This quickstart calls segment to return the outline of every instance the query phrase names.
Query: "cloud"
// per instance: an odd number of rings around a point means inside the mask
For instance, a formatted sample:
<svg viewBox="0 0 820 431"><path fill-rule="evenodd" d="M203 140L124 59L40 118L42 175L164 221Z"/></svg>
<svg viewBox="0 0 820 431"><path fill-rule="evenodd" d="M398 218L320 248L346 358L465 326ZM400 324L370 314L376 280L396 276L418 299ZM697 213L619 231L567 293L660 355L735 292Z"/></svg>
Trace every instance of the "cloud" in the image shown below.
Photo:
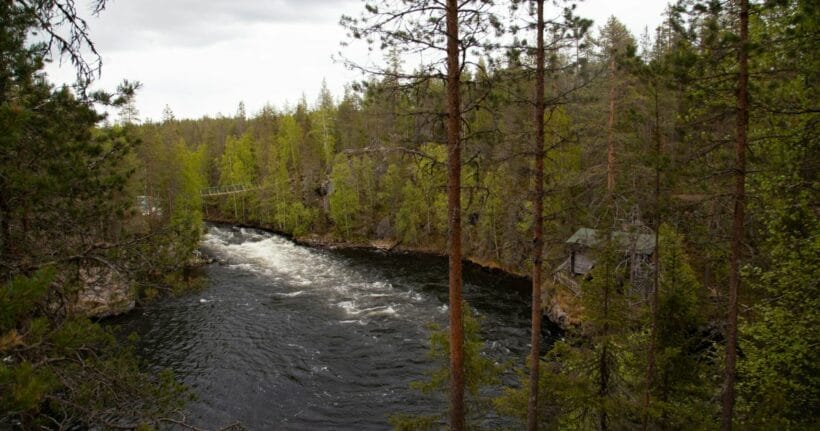
<svg viewBox="0 0 820 431"><path fill-rule="evenodd" d="M118 0L109 2L108 6L99 19L90 19L92 37L103 51L126 50L148 46L167 46L200 47L243 37L252 31L252 27L262 25L291 24L336 21L340 4L359 3L353 0L143 0Z"/></svg>
<svg viewBox="0 0 820 431"><path fill-rule="evenodd" d="M321 81L326 78L328 87L339 98L343 93L345 84L362 77L331 61L330 56L340 50L339 42L345 39L345 31L337 23L342 14L357 16L363 9L360 0L109 0L108 7L98 18L89 19L93 39L103 57L103 72L96 88L111 90L124 78L143 82L136 99L142 118L160 119L163 106L168 104L179 118L194 118L219 112L233 114L239 101L244 100L248 114L255 112L268 102L280 107L289 102L291 106L305 94L309 102L315 101ZM587 0L578 8L581 15L595 18L599 26L610 14L631 19L625 22L635 32L658 21L666 0ZM345 56L364 62L381 60L379 52L369 56L365 44L356 43L343 49ZM57 83L73 81L74 71L69 63L60 68L56 62L47 68L49 74ZM413 56L404 63L409 67L421 60Z"/></svg>
<svg viewBox="0 0 820 431"><path fill-rule="evenodd" d="M309 102L314 102L323 78L333 93L340 97L346 84L359 76L331 60L331 55L339 50L339 41L344 39L344 29L337 24L340 15L357 13L361 7L360 0L201 0L168 0L166 4L156 0L109 0L108 8L97 18L88 19L93 39L103 58L103 73L94 87L111 91L123 78L141 82L144 86L137 94L136 102L142 119L159 119L164 105L169 105L179 119L234 112L239 101L244 101L250 114L268 103L281 107L294 104L305 94ZM46 70L57 83L73 81L73 69L68 65L51 64Z"/></svg>

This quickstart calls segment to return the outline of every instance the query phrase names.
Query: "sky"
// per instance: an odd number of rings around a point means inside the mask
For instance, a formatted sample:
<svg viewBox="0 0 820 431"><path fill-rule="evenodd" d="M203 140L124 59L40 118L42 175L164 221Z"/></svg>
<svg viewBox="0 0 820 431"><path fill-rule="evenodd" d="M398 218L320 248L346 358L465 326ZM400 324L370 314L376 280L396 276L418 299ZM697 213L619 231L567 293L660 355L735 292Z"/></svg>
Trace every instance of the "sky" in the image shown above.
<svg viewBox="0 0 820 431"><path fill-rule="evenodd" d="M102 56L102 72L96 84L97 88L112 90L124 79L143 83L136 100L140 120L160 120L165 106L169 106L177 118L198 118L203 116L234 115L240 101L244 103L248 114L252 115L268 104L282 110L294 106L304 95L310 104L316 101L323 79L333 95L340 98L346 85L361 78L359 72L350 71L334 59L342 49L345 56L355 59L367 60L367 49L360 44L342 48L339 43L345 40L345 31L338 23L342 14L357 16L363 8L361 0L108 0L107 8L97 17L88 17L92 40ZM646 28L652 29L660 23L667 0L586 0L578 5L577 15L593 19L597 29L613 14L638 37ZM71 83L75 72L70 65L54 61L45 69L55 83Z"/></svg>

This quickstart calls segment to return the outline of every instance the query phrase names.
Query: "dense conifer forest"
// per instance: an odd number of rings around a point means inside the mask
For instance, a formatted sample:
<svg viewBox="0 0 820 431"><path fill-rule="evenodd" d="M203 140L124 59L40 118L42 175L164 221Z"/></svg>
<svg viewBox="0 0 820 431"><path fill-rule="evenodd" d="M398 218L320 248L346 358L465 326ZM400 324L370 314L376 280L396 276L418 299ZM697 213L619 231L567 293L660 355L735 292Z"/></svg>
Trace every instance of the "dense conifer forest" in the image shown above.
<svg viewBox="0 0 820 431"><path fill-rule="evenodd" d="M575 15L570 2L383 1L363 7L362 16L341 18L352 43L372 43L387 59L377 68L348 61L365 76L336 97L323 85L318 99L247 112L241 101L234 114L194 119L176 118L170 105L158 121L141 119L134 105L140 84L126 83L114 95L55 88L41 71L49 47L28 40L29 31L47 31L72 2L6 1L0 5L0 126L0 429L145 429L182 424L184 389L169 375L144 375L131 348L72 306L88 279L113 269L137 294L136 302L147 303L197 283L189 264L206 220L261 227L311 243L393 248L452 255L455 242L460 256L485 266L523 275L537 274L533 294L550 318L561 320L566 336L535 358L512 358L520 380L487 400L481 385L499 385L485 370L476 319L451 304L454 331L432 335L445 373L429 387L451 394L439 417L394 416L395 429L478 429L489 414L510 418L522 429L817 429L819 403L820 224L818 220L818 39L820 8L811 0L680 1L669 5L659 28L633 35L616 17L596 24ZM79 55L87 43L81 25L72 40L49 39L74 59L81 75L91 66ZM415 65L406 55L416 49L437 49L442 59ZM91 101L110 105L118 114L105 119ZM591 260L589 268L575 270L579 257Z"/></svg>

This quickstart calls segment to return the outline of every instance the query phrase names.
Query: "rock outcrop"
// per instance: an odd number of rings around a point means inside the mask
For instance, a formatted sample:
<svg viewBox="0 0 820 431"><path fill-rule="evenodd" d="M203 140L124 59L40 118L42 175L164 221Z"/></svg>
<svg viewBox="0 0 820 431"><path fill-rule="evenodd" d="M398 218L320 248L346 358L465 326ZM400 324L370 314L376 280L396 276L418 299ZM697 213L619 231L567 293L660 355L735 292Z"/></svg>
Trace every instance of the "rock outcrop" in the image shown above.
<svg viewBox="0 0 820 431"><path fill-rule="evenodd" d="M135 294L128 279L114 269L100 266L79 269L79 278L81 285L77 298L72 307L72 312L90 317L106 317L125 313L135 308Z"/></svg>
<svg viewBox="0 0 820 431"><path fill-rule="evenodd" d="M580 325L581 321L581 310L577 299L572 293L567 290L557 286L553 286L548 290L546 289L544 312L552 322L557 324L564 329Z"/></svg>

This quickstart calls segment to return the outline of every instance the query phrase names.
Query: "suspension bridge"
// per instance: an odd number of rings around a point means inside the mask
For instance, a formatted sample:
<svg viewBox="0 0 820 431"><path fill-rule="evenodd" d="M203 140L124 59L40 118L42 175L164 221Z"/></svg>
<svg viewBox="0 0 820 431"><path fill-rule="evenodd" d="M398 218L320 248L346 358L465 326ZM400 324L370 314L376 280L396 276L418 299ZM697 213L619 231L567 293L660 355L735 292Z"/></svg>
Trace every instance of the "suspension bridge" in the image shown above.
<svg viewBox="0 0 820 431"><path fill-rule="evenodd" d="M260 187L250 184L232 184L230 185L216 186L205 188L201 190L201 194L202 198L236 194L257 190Z"/></svg>
<svg viewBox="0 0 820 431"><path fill-rule="evenodd" d="M208 205L205 201L206 198L222 196L233 196L234 217L238 220L239 212L236 196L240 194L256 190L261 187L251 184L229 184L231 185L214 186L202 189L201 192L201 196L203 199L203 205L206 217L208 217ZM241 199L241 211L244 220L245 208L245 200Z"/></svg>

